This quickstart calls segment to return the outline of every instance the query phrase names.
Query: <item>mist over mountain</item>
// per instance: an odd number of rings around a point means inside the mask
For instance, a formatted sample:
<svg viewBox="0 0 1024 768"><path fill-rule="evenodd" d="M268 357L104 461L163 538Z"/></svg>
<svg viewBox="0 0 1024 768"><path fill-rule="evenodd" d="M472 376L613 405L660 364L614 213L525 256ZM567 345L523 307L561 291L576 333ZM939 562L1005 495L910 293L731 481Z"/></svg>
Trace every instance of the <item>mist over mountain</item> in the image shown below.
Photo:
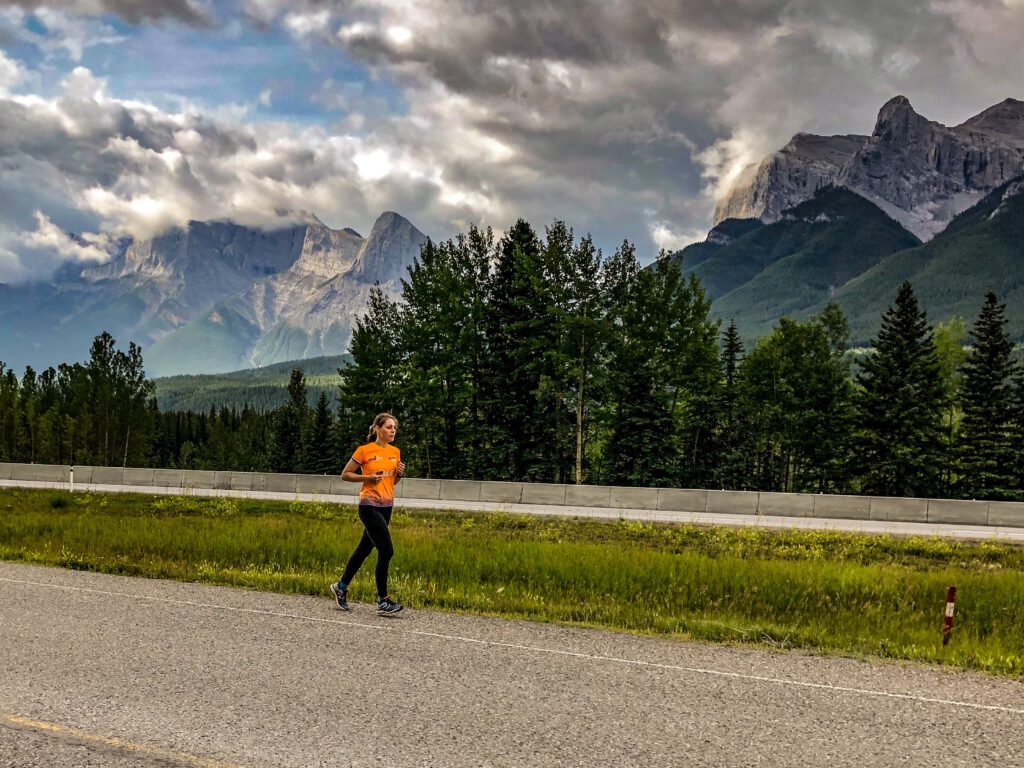
<svg viewBox="0 0 1024 768"><path fill-rule="evenodd" d="M333 230L312 216L307 223L267 232L226 222L195 222L147 241L124 241L105 265L65 265L47 282L0 286L0 320L5 332L0 345L0 359L15 368L28 364L41 368L86 357L93 336L107 329L125 346L129 340L142 345L148 374L217 373L292 359L345 353L356 316L364 312L371 288L377 283L386 294L397 297L405 270L427 237L399 214L382 213L366 238L351 229Z"/></svg>
<svg viewBox="0 0 1024 768"><path fill-rule="evenodd" d="M898 95L881 107L871 136L818 136L798 133L787 145L755 166L750 166L716 210L715 224L727 218L757 218L767 223L776 222L783 211L811 197L818 189L833 183L861 194L924 241L931 239L956 216L996 188L1024 172L1024 102L1009 98L950 129L918 114L906 98Z"/></svg>
<svg viewBox="0 0 1024 768"><path fill-rule="evenodd" d="M673 255L684 271L697 274L713 302L711 311L725 323L734 320L748 344L768 333L781 316L807 318L833 299L847 315L853 344L869 344L900 283L909 279L933 324L957 315L972 323L989 288L1008 304L1009 332L1018 341L1024 337L1024 102L1008 98L951 129L917 114L907 99L899 95L881 107L871 137L795 135L787 145L749 168L716 209L715 225L704 242L691 245Z"/></svg>

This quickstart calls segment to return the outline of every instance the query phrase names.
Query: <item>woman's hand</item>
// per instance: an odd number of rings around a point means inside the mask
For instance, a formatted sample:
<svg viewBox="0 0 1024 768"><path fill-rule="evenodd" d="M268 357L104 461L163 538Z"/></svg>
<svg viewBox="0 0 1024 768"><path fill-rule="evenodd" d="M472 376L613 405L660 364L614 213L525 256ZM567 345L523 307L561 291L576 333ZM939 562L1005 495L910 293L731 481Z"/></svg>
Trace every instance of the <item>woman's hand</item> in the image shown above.
<svg viewBox="0 0 1024 768"><path fill-rule="evenodd" d="M406 464L402 461L398 461L396 468L396 476L400 477L404 476L406 468Z"/></svg>

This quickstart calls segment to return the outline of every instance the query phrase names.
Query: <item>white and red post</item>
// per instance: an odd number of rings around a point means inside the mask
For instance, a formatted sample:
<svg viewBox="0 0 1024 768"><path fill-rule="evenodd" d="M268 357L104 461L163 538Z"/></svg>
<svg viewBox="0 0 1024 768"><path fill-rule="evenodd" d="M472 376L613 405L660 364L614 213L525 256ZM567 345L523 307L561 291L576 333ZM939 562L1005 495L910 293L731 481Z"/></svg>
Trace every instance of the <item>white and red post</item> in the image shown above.
<svg viewBox="0 0 1024 768"><path fill-rule="evenodd" d="M943 626L943 634L942 645L947 645L951 637L955 604L956 586L949 586L947 593L947 598Z"/></svg>

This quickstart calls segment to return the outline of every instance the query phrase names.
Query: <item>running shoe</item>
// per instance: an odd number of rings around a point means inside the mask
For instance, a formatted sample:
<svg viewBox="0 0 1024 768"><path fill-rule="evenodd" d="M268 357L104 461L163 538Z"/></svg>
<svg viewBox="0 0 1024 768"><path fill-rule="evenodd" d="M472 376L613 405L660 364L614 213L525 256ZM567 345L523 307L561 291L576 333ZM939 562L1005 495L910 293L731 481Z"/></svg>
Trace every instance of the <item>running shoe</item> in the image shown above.
<svg viewBox="0 0 1024 768"><path fill-rule="evenodd" d="M348 590L340 588L337 583L331 583L331 590L337 602L339 609L345 611L349 611L350 607L347 600L347 596Z"/></svg>
<svg viewBox="0 0 1024 768"><path fill-rule="evenodd" d="M403 606L399 603L394 601L388 597L386 597L377 603L377 615L393 615L403 610Z"/></svg>

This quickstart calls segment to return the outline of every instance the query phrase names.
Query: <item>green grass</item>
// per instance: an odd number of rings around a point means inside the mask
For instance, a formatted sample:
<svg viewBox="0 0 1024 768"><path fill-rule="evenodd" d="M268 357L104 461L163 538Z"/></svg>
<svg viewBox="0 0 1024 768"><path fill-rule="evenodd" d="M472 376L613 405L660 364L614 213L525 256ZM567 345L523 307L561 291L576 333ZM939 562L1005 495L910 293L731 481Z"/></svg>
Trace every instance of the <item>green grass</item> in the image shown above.
<svg viewBox="0 0 1024 768"><path fill-rule="evenodd" d="M772 531L447 512L396 512L392 523L396 547L391 592L409 606L585 625L646 634L938 662L1010 676L1024 676L1024 549L999 543L962 543L942 539L877 537L833 532ZM0 489L0 559L111 573L220 584L287 593L327 595L325 586L338 575L362 531L352 507L248 500L76 494ZM943 648L941 634L946 587L959 587L953 642ZM373 595L371 558L351 588L355 601L370 601Z"/></svg>

